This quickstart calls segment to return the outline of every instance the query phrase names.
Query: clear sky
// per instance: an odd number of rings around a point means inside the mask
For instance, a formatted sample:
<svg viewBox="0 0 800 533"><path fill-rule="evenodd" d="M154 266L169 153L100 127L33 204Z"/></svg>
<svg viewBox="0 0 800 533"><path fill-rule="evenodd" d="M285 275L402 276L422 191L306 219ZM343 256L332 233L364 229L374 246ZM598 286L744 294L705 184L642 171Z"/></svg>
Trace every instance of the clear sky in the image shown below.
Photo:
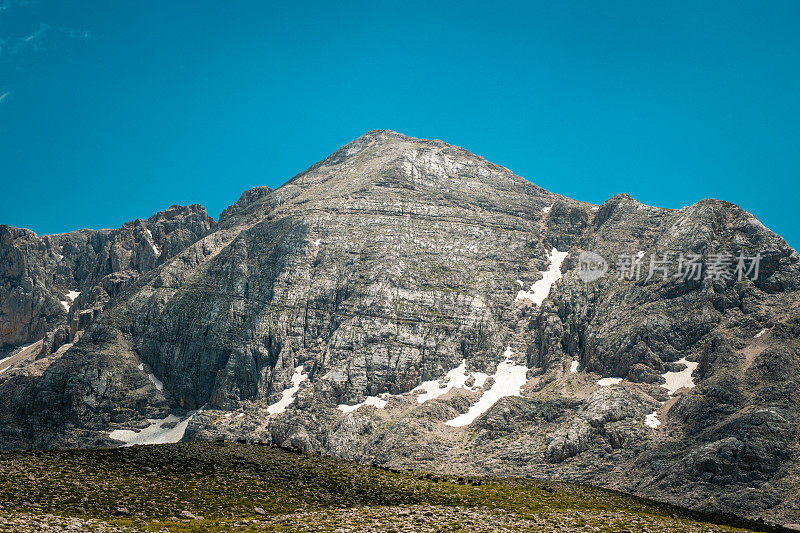
<svg viewBox="0 0 800 533"><path fill-rule="evenodd" d="M800 1L631 1L465 2L398 2L132 1L0 0L0 222L48 233L116 226L176 204L202 203L215 218L246 189L258 185L276 186L369 129L390 129L416 137L437 138L460 145L555 192L597 204L622 191L648 204L678 208L710 196L740 204L798 248L800 242L797 212L800 184Z"/></svg>

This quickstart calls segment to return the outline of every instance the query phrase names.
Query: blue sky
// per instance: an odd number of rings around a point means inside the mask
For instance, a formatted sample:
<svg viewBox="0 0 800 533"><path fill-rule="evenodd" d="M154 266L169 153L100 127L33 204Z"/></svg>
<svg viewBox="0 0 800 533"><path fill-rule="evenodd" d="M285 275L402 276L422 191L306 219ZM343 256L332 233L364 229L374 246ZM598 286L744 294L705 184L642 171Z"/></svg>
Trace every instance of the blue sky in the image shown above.
<svg viewBox="0 0 800 533"><path fill-rule="evenodd" d="M800 243L797 207L800 194L800 1L677 1L431 2L371 2L302 3L175 1L0 1L0 222L48 233L116 226L176 204L201 203L216 217L246 189L258 185L276 186L369 129L392 129L412 136L441 139L467 148L554 192L597 203L624 191L645 203L676 209L710 196L740 204L797 247Z"/></svg>

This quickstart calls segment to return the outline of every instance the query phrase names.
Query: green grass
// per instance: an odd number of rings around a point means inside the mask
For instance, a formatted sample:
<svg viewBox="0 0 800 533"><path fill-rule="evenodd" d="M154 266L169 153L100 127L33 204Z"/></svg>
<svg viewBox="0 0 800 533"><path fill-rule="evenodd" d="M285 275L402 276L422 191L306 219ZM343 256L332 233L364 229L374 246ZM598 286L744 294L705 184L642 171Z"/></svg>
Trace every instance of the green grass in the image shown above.
<svg viewBox="0 0 800 533"><path fill-rule="evenodd" d="M0 453L0 515L20 512L100 519L120 525L131 525L145 530L196 531L255 530L248 520L266 518L255 511L256 506L264 510L267 518L295 512L325 512L344 508L422 505L503 510L524 517L578 511L590 517L620 511L635 517L674 519L694 523L725 520L611 491L581 485L510 478L457 478L387 470L323 456L294 453L266 446L198 442L168 445L86 450L18 451ZM176 521L183 510L203 516L206 520ZM124 516L114 515L121 506L130 512ZM610 530L620 528L612 520ZM266 530L283 530L278 525ZM726 532L727 526L714 529Z"/></svg>

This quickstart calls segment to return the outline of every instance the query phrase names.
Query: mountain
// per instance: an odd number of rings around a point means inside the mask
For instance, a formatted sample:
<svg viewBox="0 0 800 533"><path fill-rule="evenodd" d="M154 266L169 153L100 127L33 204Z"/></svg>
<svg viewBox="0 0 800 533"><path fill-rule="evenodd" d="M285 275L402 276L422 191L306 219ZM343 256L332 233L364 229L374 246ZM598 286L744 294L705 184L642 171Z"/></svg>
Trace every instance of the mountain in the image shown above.
<svg viewBox="0 0 800 533"><path fill-rule="evenodd" d="M421 468L438 472L516 475L589 482L703 510L730 512L783 523L800 523L798 415L800 255L750 214L729 203L709 199L677 211L651 207L619 194L598 207L553 194L461 148L386 131L371 131L277 188L249 190L214 223L200 207L178 208L180 216L159 215L114 231L38 237L25 230L1 229L3 340L14 346L41 340L45 344L10 351L11 367L0 364L0 444L4 447L57 447L211 439L260 441L398 468ZM69 305L69 336L57 332L68 323L60 299L70 289L82 294Z"/></svg>

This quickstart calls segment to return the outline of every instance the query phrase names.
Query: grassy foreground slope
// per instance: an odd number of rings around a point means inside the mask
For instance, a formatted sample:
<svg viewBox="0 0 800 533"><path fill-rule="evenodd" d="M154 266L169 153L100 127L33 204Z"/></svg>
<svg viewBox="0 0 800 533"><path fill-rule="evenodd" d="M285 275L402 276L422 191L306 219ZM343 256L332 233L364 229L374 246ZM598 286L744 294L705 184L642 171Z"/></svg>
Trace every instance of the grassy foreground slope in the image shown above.
<svg viewBox="0 0 800 533"><path fill-rule="evenodd" d="M428 474L390 471L327 457L294 453L275 448L242 444L194 442L181 444L90 450L18 451L0 453L0 531L74 530L79 531L439 531L683 531L768 531L754 524L738 523L601 489L571 484L514 479L441 477Z"/></svg>

